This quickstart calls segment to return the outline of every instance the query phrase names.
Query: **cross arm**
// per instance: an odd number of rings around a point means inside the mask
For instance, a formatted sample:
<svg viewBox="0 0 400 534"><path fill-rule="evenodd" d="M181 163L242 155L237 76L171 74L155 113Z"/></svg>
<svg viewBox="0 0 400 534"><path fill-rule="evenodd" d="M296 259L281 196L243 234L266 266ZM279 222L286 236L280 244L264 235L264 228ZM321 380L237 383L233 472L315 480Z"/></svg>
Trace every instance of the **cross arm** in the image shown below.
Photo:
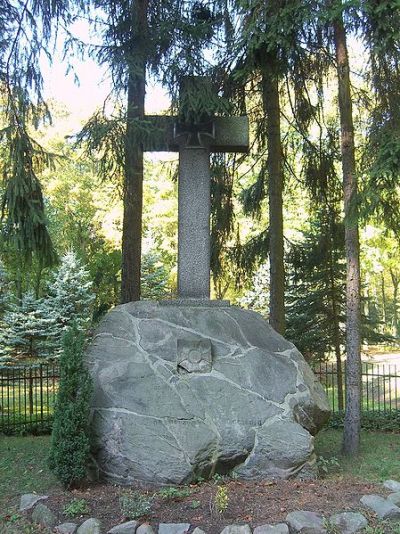
<svg viewBox="0 0 400 534"><path fill-rule="evenodd" d="M215 137L210 144L210 152L235 152L246 153L249 149L249 126L247 117L242 116L240 117L214 117L213 120L215 131ZM144 151L179 151L179 147L174 138L174 128L177 118L172 116L153 116L149 115L144 118L151 124L154 133L144 144Z"/></svg>

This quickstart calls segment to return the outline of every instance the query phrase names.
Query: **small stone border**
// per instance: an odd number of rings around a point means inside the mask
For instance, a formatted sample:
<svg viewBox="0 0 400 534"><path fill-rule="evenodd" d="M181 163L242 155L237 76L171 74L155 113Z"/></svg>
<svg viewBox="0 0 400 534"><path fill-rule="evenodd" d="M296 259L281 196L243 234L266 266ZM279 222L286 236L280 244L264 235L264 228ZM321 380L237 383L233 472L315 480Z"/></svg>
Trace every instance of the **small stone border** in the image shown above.
<svg viewBox="0 0 400 534"><path fill-rule="evenodd" d="M368 522L365 516L359 512L347 511L335 514L327 518L314 512L299 510L288 514L284 523L272 525L268 524L256 527L253 531L249 525L228 525L219 534L326 534L332 529L339 534L353 534L362 530L368 526ZM49 498L45 495L25 494L21 496L19 512L31 513L31 521L58 534L102 534L100 522L95 518L90 518L79 525L71 522L59 524L55 515L43 502ZM380 495L365 495L361 497L360 503L371 512L375 513L380 520L400 520L400 482L393 480L386 480L382 485L387 489L393 491L387 498ZM129 521L115 526L108 530L107 534L156 534L154 529L149 524L136 521ZM189 523L159 523L157 534L206 534L201 528L193 526Z"/></svg>

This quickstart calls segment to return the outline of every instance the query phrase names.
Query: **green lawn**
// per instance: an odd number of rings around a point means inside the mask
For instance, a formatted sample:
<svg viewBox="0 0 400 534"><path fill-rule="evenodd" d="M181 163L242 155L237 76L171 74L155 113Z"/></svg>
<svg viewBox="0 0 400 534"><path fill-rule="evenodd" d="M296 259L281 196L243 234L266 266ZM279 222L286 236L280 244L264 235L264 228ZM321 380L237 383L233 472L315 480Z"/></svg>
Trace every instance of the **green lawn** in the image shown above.
<svg viewBox="0 0 400 534"><path fill-rule="evenodd" d="M56 481L48 469L46 462L46 456L48 452L50 436L6 437L0 436L0 510L5 508L10 502L15 501L23 493L35 492L39 493L44 492L56 484Z"/></svg>
<svg viewBox="0 0 400 534"><path fill-rule="evenodd" d="M342 431L329 429L321 431L316 438L316 448L317 454L327 458L336 457L340 467L332 470L332 476L339 475L352 475L364 480L373 481L382 481L389 478L400 480L400 434L395 434L363 431L361 441L361 451L358 457L349 459L342 457L340 453L342 437Z"/></svg>

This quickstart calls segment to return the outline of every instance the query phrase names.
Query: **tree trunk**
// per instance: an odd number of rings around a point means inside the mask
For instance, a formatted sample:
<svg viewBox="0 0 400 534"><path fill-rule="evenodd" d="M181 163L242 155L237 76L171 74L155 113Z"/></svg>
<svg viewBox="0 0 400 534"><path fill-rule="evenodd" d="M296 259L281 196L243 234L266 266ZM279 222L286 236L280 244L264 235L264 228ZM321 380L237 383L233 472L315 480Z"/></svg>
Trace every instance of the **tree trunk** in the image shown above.
<svg viewBox="0 0 400 534"><path fill-rule="evenodd" d="M398 292L400 281L396 276L393 271L394 270L390 269L391 279L392 277L393 291L393 316L394 332L396 337L399 337L400 333L399 321L398 314Z"/></svg>
<svg viewBox="0 0 400 534"><path fill-rule="evenodd" d="M333 266L332 249L331 247L330 262L330 284L331 296L332 318L333 335L336 360L337 391L338 393L338 409L343 412L344 406L343 376L341 355L340 336L340 322L338 310L338 304L336 300L336 293L334 271Z"/></svg>
<svg viewBox="0 0 400 534"><path fill-rule="evenodd" d="M121 303L140 300L141 260L142 221L143 201L143 149L138 137L137 121L144 118L146 67L146 52L147 22L148 0L138 0L133 9L131 22L133 37L129 47L128 58L127 117L125 145L125 163L123 200L124 206L122 240L122 258Z"/></svg>
<svg viewBox="0 0 400 534"><path fill-rule="evenodd" d="M275 62L271 55L266 54L262 72L263 107L267 123L267 140L268 158L267 162L269 181L269 232L270 242L269 247L270 269L270 315L269 322L276 331L283 335L285 331L284 291L285 287L284 252L283 223L283 182L282 159L282 147L280 131L280 108L279 81L276 72Z"/></svg>
<svg viewBox="0 0 400 534"><path fill-rule="evenodd" d="M383 327L384 332L386 331L387 327L387 305L386 298L385 285L384 274L382 271L381 276L381 289L382 295L383 313L383 317L384 329Z"/></svg>
<svg viewBox="0 0 400 534"><path fill-rule="evenodd" d="M337 67L339 107L341 130L341 146L345 219L345 244L347 268L346 285L346 351L347 355L346 376L346 405L343 442L343 453L349 455L358 454L360 437L361 401L361 359L360 350L361 346L360 287L360 270L357 198L357 182L355 160L354 131L352 112L352 104L350 86L350 75L346 36L342 14L334 20L334 38Z"/></svg>

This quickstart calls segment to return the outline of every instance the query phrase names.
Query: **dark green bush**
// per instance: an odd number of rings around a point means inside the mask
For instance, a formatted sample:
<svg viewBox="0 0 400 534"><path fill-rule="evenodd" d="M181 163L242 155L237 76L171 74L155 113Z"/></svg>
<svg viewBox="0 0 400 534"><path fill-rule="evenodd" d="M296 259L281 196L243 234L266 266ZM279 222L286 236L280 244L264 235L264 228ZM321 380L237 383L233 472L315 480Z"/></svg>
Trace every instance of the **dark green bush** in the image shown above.
<svg viewBox="0 0 400 534"><path fill-rule="evenodd" d="M394 410L390 411L363 411L361 415L361 427L366 430L389 432L400 432L400 410ZM342 429L344 422L344 413L342 412L332 414L327 426L331 428Z"/></svg>
<svg viewBox="0 0 400 534"><path fill-rule="evenodd" d="M54 414L54 419L49 458L49 467L65 487L76 487L85 479L90 451L89 428L89 410L92 387L91 379L83 361L85 336L75 324L65 334L63 340L63 350L60 360L60 386Z"/></svg>

